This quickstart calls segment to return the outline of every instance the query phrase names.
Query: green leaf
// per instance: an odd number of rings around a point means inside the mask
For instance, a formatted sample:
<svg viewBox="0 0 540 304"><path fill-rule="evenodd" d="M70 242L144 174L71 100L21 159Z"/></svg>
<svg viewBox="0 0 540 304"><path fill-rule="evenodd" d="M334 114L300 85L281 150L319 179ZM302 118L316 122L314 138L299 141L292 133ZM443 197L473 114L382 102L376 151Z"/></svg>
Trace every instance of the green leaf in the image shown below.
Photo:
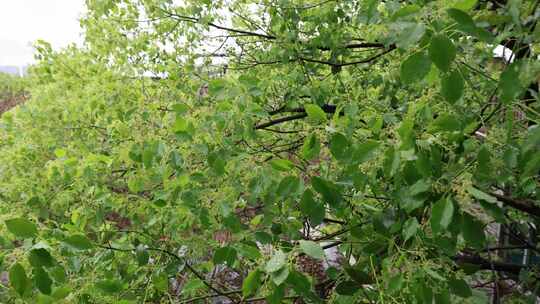
<svg viewBox="0 0 540 304"><path fill-rule="evenodd" d="M308 278L302 273L293 269L291 269L289 275L287 278L287 283L291 285L296 292L300 294L308 295L311 290L311 284Z"/></svg>
<svg viewBox="0 0 540 304"><path fill-rule="evenodd" d="M447 10L448 15L457 22L462 30L468 33L473 33L476 29L476 25L473 19L465 12L461 10L455 8L451 8Z"/></svg>
<svg viewBox="0 0 540 304"><path fill-rule="evenodd" d="M401 290L404 284L404 280L402 274L399 273L394 276L388 281L388 286L387 291L389 294L393 294Z"/></svg>
<svg viewBox="0 0 540 304"><path fill-rule="evenodd" d="M426 77L430 71L432 63L428 55L424 52L417 52L410 56L401 64L400 75L402 81L407 84L411 84L420 81Z"/></svg>
<svg viewBox="0 0 540 304"><path fill-rule="evenodd" d="M360 285L357 283L353 281L343 281L336 286L336 292L341 295L345 295L349 296L353 295L360 289Z"/></svg>
<svg viewBox="0 0 540 304"><path fill-rule="evenodd" d="M240 255L246 258L250 259L254 261L258 260L261 256L261 254L256 244L255 243L249 244L240 243L236 245L236 248L239 254Z"/></svg>
<svg viewBox="0 0 540 304"><path fill-rule="evenodd" d="M438 68L444 72L447 72L450 68L451 64L455 58L456 54L456 48L450 39L446 36L442 34L439 34L432 37L431 42L429 48L429 55L432 61Z"/></svg>
<svg viewBox="0 0 540 304"><path fill-rule="evenodd" d="M516 99L522 92L523 88L520 82L520 67L517 61L510 64L503 72L500 77L499 84L501 101L506 104L508 104L512 101Z"/></svg>
<svg viewBox="0 0 540 304"><path fill-rule="evenodd" d="M292 171L290 170L294 169L294 165L290 160L284 159L275 159L270 162L270 164L275 170L287 172L288 171Z"/></svg>
<svg viewBox="0 0 540 304"><path fill-rule="evenodd" d="M449 285L452 292L454 294L463 298L467 298L472 296L472 292L468 284L462 279L453 279L449 281Z"/></svg>
<svg viewBox="0 0 540 304"><path fill-rule="evenodd" d="M76 234L68 237L63 242L74 248L80 250L85 250L92 249L94 246L90 240L85 236L80 234Z"/></svg>
<svg viewBox="0 0 540 304"><path fill-rule="evenodd" d="M185 113L190 109L188 105L181 103L176 104L172 105L172 109L177 115L181 115Z"/></svg>
<svg viewBox="0 0 540 304"><path fill-rule="evenodd" d="M475 7L476 3L477 5L477 0L459 0L455 2L453 6L454 7L461 10L466 11L470 10Z"/></svg>
<svg viewBox="0 0 540 304"><path fill-rule="evenodd" d="M311 135L304 140L304 143L302 147L302 156L307 160L311 160L318 157L320 153L320 142L316 134L312 133Z"/></svg>
<svg viewBox="0 0 540 304"><path fill-rule="evenodd" d="M416 218L412 217L407 220L403 225L403 226L402 234L405 242L415 235L420 227L420 226Z"/></svg>
<svg viewBox="0 0 540 304"><path fill-rule="evenodd" d="M16 263L11 266L11 267L9 271L9 278L10 284L15 290L18 294L22 296L29 287L29 281L25 270L21 264L17 263Z"/></svg>
<svg viewBox="0 0 540 304"><path fill-rule="evenodd" d="M486 241L484 231L484 226L481 222L476 219L471 215L465 212L462 217L462 221L461 232L463 237L469 246L479 249L483 248Z"/></svg>
<svg viewBox="0 0 540 304"><path fill-rule="evenodd" d="M268 273L272 273L277 271L281 269L286 263L287 255L278 249L267 263L265 267L265 271Z"/></svg>
<svg viewBox="0 0 540 304"><path fill-rule="evenodd" d="M308 255L316 259L324 259L325 255L324 251L319 244L315 243L316 242L310 241L300 240L299 243L301 250Z"/></svg>
<svg viewBox="0 0 540 304"><path fill-rule="evenodd" d="M346 272L349 276L352 279L358 284L362 285L365 284L371 284L373 283L373 279L369 276L369 274L364 271L360 270L358 266L352 267L348 267L348 266L344 268Z"/></svg>
<svg viewBox="0 0 540 304"><path fill-rule="evenodd" d="M142 244L136 247L136 257L138 265L141 266L147 265L149 261L149 254L147 249Z"/></svg>
<svg viewBox="0 0 540 304"><path fill-rule="evenodd" d="M13 234L18 237L25 238L34 238L37 234L37 228L35 224L28 220L23 218L13 218L15 219L6 220L5 223L8 230Z"/></svg>
<svg viewBox="0 0 540 304"><path fill-rule="evenodd" d="M383 169L385 177L390 178L396 173L399 168L400 164L400 154L398 150L397 152L395 148L396 147L392 146L386 150L385 155L383 166Z"/></svg>
<svg viewBox="0 0 540 304"><path fill-rule="evenodd" d="M324 206L314 199L314 193L310 189L306 189L303 194L299 205L301 210L303 214L307 215L309 219L311 224L315 226L321 224L324 218L326 212Z"/></svg>
<svg viewBox="0 0 540 304"><path fill-rule="evenodd" d="M53 304L55 303L55 299L52 297L48 295L42 294L38 294L36 297L36 304Z"/></svg>
<svg viewBox="0 0 540 304"><path fill-rule="evenodd" d="M350 150L350 143L346 137L342 134L340 133L336 133L330 138L329 148L332 154L336 159L337 160L343 161L347 161L351 157Z"/></svg>
<svg viewBox="0 0 540 304"><path fill-rule="evenodd" d="M107 294L113 294L122 291L123 287L123 285L121 281L114 279L109 279L111 280L106 280L100 281L95 284L96 287L104 293Z"/></svg>
<svg viewBox="0 0 540 304"><path fill-rule="evenodd" d="M295 176L289 175L290 176L285 176L280 182L277 189L276 193L278 197L288 199L286 198L291 198L296 197L296 195L302 187L301 182L299 178Z"/></svg>
<svg viewBox="0 0 540 304"><path fill-rule="evenodd" d="M454 212L454 206L451 200L447 198L443 198L434 204L432 208L431 225L433 232L437 234L447 229L452 220Z"/></svg>
<svg viewBox="0 0 540 304"><path fill-rule="evenodd" d="M464 81L461 75L458 70L454 70L442 78L442 86L441 93L444 98L451 104L453 104L457 101L463 96L464 86Z"/></svg>
<svg viewBox="0 0 540 304"><path fill-rule="evenodd" d="M54 260L50 253L45 249L43 248L39 248L35 249L32 249L29 254L28 259L30 263L33 267L53 267L54 265Z"/></svg>
<svg viewBox="0 0 540 304"><path fill-rule="evenodd" d="M491 43L494 38L492 34L488 31L484 29L477 26L474 21L467 13L462 10L454 8L448 10L448 15L458 23L458 28L462 31L466 33L476 37L485 42Z"/></svg>
<svg viewBox="0 0 540 304"><path fill-rule="evenodd" d="M33 275L33 279L35 283L36 286L41 293L49 295L51 294L51 291L52 281L48 273L41 267L37 267L39 268L34 268Z"/></svg>
<svg viewBox="0 0 540 304"><path fill-rule="evenodd" d="M72 289L67 286L62 286L54 289L52 293L52 297L57 300L60 300L65 298L71 293Z"/></svg>
<svg viewBox="0 0 540 304"><path fill-rule="evenodd" d="M479 151L477 156L476 177L480 179L481 180L487 180L491 178L492 176L491 158L491 154L487 146L486 145L482 145Z"/></svg>
<svg viewBox="0 0 540 304"><path fill-rule="evenodd" d="M406 49L412 46L418 42L423 36L425 32L425 25L421 23L417 22L409 22L403 23L397 23L397 28L402 28L398 33L396 41L396 46L402 49Z"/></svg>
<svg viewBox="0 0 540 304"><path fill-rule="evenodd" d="M161 292L167 292L168 290L169 285L168 276L166 272L160 272L162 273L157 273L152 276L152 283L155 289Z"/></svg>
<svg viewBox="0 0 540 304"><path fill-rule="evenodd" d="M336 207L340 204L342 199L341 194L338 187L329 181L328 181L314 175L311 180L311 184L316 191L321 194L324 200L332 207Z"/></svg>
<svg viewBox="0 0 540 304"><path fill-rule="evenodd" d="M188 123L185 119L181 117L177 117L174 124L173 129L174 132L177 133L182 132L186 132L188 129Z"/></svg>
<svg viewBox="0 0 540 304"><path fill-rule="evenodd" d="M272 280L274 283L274 284L278 286L284 283L287 279L290 273L289 267L285 266L276 271L271 273Z"/></svg>
<svg viewBox="0 0 540 304"><path fill-rule="evenodd" d="M470 194L474 197L480 200L483 200L490 203L496 203L498 202L496 198L483 192L483 191L477 189L471 186L470 185L467 189Z"/></svg>
<svg viewBox="0 0 540 304"><path fill-rule="evenodd" d="M217 152L219 151L215 151L213 152L208 154L208 163L210 167L214 172L216 175L220 176L226 173L225 166L226 166L226 162L224 158L223 153Z"/></svg>
<svg viewBox="0 0 540 304"><path fill-rule="evenodd" d="M237 258L237 252L234 248L226 246L218 249L215 251L213 259L214 264L225 264L231 267L232 267Z"/></svg>
<svg viewBox="0 0 540 304"><path fill-rule="evenodd" d="M394 20L405 17L415 14L421 10L421 9L422 8L417 5L411 4L413 5L407 5L403 6L393 14L391 19Z"/></svg>
<svg viewBox="0 0 540 304"><path fill-rule="evenodd" d="M326 113L317 105L313 104L306 104L304 107L306 112L308 116L308 121L314 124L319 124L323 123L327 121Z"/></svg>
<svg viewBox="0 0 540 304"><path fill-rule="evenodd" d="M375 154L375 151L380 147L380 143L376 141L371 140L367 140L356 147L356 150L354 151L353 160L358 163L361 163L367 161L372 158Z"/></svg>
<svg viewBox="0 0 540 304"><path fill-rule="evenodd" d="M443 131L447 132L460 131L462 127L461 124L460 120L455 116L450 114L444 113L443 113L434 120L430 126L430 128L434 131Z"/></svg>
<svg viewBox="0 0 540 304"><path fill-rule="evenodd" d="M423 179L422 179L420 180L419 180L409 188L409 195L413 196L429 191L431 188L431 183Z"/></svg>
<svg viewBox="0 0 540 304"><path fill-rule="evenodd" d="M242 284L242 293L244 297L246 297L250 295L255 294L258 288L260 287L261 283L261 277L262 273L260 270L256 269L255 271L250 272L246 278L244 280Z"/></svg>

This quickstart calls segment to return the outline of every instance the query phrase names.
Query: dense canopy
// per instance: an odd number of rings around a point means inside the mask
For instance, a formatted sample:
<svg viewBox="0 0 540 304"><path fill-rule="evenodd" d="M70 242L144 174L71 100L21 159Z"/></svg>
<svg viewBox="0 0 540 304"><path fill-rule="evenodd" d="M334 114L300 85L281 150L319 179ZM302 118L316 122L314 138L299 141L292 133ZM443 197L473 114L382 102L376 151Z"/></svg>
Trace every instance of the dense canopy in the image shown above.
<svg viewBox="0 0 540 304"><path fill-rule="evenodd" d="M32 98L0 117L0 267L1 277L0 303L491 303L536 303L540 290L540 220L540 143L538 83L540 79L540 15L539 0L408 0L86 0L87 11L81 20L86 43L54 52L44 40L36 44L38 61L20 90Z"/></svg>

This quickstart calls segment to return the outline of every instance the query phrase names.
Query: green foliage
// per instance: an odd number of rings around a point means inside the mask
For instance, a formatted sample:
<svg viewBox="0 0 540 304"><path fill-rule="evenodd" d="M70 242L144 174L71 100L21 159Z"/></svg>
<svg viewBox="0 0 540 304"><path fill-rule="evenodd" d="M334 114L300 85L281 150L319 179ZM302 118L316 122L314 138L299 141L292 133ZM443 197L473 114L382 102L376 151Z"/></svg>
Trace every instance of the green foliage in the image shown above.
<svg viewBox="0 0 540 304"><path fill-rule="evenodd" d="M81 23L85 32L85 46L54 51L45 41L36 42L38 61L27 78L0 81L11 92L23 90L31 99L0 116L0 258L0 271L8 274L10 284L0 291L1 303L175 303L211 301L293 303L300 298L307 303L483 303L487 297L484 290L472 287L497 278L512 278L524 293L507 295L504 300L520 302L539 290L534 266L512 265L490 250L500 242L489 228L500 223L518 227L517 235L525 235L525 227L538 226L539 201L540 140L538 90L538 27L532 1L511 1L500 7L490 2L467 0L445 1L239 1L89 0ZM493 58L493 47L503 43L517 53L511 65Z"/></svg>

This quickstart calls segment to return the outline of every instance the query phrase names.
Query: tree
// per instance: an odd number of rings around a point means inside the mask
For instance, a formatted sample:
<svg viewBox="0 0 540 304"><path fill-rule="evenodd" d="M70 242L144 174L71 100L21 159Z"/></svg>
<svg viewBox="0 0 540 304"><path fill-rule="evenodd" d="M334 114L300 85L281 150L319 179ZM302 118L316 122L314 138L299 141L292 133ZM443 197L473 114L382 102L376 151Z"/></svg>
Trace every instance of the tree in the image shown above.
<svg viewBox="0 0 540 304"><path fill-rule="evenodd" d="M487 303L486 286L492 289L494 301L534 301L538 292L538 266L504 260L504 252L527 249L530 255L539 256L535 241L540 213L538 99L538 1L403 1L345 0L183 1L149 0L109 1L87 0L88 10L81 23L85 31L86 45L55 52L43 41L36 45L40 62L31 70L31 101L3 115L0 125L0 198L2 207L4 263L12 288L0 291L6 302L19 298L29 302L126 303L203 303L216 299L237 303L265 302L398 303ZM493 49L500 44L511 50L515 56L499 65L493 64ZM518 245L506 246L492 229L500 226ZM333 250L339 261L330 261L324 250ZM507 284L515 284L517 292L508 291Z"/></svg>

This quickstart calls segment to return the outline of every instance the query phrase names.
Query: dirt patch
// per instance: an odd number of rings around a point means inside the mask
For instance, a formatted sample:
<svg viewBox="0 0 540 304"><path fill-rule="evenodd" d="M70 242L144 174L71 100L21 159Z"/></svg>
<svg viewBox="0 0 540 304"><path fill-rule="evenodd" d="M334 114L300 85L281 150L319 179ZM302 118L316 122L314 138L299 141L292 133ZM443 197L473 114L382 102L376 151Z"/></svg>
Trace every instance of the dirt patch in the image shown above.
<svg viewBox="0 0 540 304"><path fill-rule="evenodd" d="M18 94L20 95L16 95L0 97L0 115L8 111L14 107L25 102L28 98L28 96L24 94Z"/></svg>

